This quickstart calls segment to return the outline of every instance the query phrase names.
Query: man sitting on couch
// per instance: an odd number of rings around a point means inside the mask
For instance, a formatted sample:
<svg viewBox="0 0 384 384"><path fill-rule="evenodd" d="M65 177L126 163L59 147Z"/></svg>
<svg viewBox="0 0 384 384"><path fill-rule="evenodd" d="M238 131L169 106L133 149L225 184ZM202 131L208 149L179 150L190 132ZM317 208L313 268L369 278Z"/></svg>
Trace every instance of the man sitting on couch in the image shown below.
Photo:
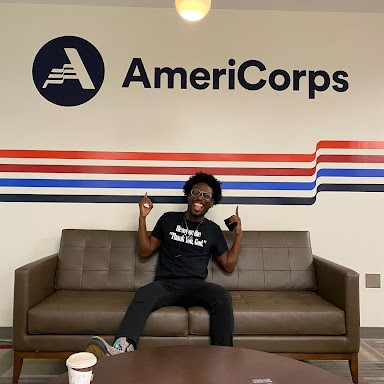
<svg viewBox="0 0 384 384"><path fill-rule="evenodd" d="M212 175L199 172L189 178L183 189L188 201L188 206L186 212L167 212L161 216L151 234L147 235L146 218L153 208L152 202L146 194L139 204L139 216L138 243L140 252L143 257L149 257L155 250L160 249L155 281L138 289L134 298L129 306L116 335L113 345L108 344L104 339L98 336L92 337L87 344L86 350L95 354L98 358L134 350L137 346L148 316L154 311L165 306L180 306L185 307L202 306L210 312L211 326L210 333L212 345L233 346L234 321L231 296L227 290L219 285L203 281L207 276L207 266L211 256L227 272L233 272L239 258L242 235L241 221L236 207L236 213L230 218L229 222L235 224L235 238L233 244L229 250L219 225L204 217L210 208L221 201L222 196L221 183Z"/></svg>

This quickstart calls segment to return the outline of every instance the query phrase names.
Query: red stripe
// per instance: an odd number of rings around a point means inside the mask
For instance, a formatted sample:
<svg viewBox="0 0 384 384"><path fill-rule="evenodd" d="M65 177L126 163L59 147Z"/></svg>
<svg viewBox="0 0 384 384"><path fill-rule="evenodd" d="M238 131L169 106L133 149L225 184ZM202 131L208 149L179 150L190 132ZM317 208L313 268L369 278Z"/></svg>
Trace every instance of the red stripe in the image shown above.
<svg viewBox="0 0 384 384"><path fill-rule="evenodd" d="M156 175L161 174L184 175L192 174L199 170L218 175L269 176L311 176L315 174L317 168L240 168L218 167L167 167L145 166L109 166L87 165L56 165L34 164L0 164L0 172L39 173L55 173L94 174L152 174ZM384 163L384 155L320 155L317 160L316 164L325 163Z"/></svg>
<svg viewBox="0 0 384 384"><path fill-rule="evenodd" d="M329 148L350 149L384 149L384 141L330 141L325 140L317 142L316 150Z"/></svg>
<svg viewBox="0 0 384 384"><path fill-rule="evenodd" d="M77 174L81 173L94 174L155 174L189 175L198 171L202 171L213 174L220 175L233 175L256 176L312 176L315 172L316 168L233 168L211 167L158 167L136 166L105 166L83 165L64 165L16 164L0 164L0 172L13 172L36 173L72 173Z"/></svg>
<svg viewBox="0 0 384 384"><path fill-rule="evenodd" d="M317 160L317 164L322 163L330 162L337 163L384 163L384 155L320 155Z"/></svg>
<svg viewBox="0 0 384 384"><path fill-rule="evenodd" d="M305 154L260 154L202 153L148 152L122 152L100 151L76 151L54 150L0 150L0 158L14 158L71 159L120 160L142 160L165 161L215 161L230 162L234 161L239 162L309 162L315 159L317 153ZM316 150L329 148L350 149L384 149L384 141L328 141L324 140L317 143Z"/></svg>
<svg viewBox="0 0 384 384"><path fill-rule="evenodd" d="M68 159L125 160L170 161L216 161L231 162L235 161L240 162L306 162L314 160L315 154L238 154L216 153L168 153L136 152L78 151L62 151L40 150L0 150L0 158L37 158Z"/></svg>

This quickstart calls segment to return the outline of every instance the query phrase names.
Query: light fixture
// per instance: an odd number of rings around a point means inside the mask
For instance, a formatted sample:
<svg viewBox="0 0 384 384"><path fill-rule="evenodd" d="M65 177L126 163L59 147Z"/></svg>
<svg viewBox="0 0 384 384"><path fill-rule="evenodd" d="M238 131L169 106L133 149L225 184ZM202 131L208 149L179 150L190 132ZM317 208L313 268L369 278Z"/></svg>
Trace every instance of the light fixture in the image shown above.
<svg viewBox="0 0 384 384"><path fill-rule="evenodd" d="M210 9L211 5L211 0L175 0L176 9L179 15L186 20L191 21L198 21L205 17L208 13Z"/></svg>

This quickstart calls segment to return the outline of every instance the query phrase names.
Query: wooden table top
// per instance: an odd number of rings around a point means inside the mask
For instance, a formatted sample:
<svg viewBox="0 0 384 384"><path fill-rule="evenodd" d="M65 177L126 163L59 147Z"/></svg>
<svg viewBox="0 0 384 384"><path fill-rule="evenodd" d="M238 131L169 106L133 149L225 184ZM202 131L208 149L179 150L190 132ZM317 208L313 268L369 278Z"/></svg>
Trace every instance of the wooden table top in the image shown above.
<svg viewBox="0 0 384 384"><path fill-rule="evenodd" d="M94 376L92 384L125 384L129 383L142 384L156 384L160 383L173 384L309 384L347 384L351 382L329 372L306 363L289 358L269 353L247 349L215 346L168 346L148 348L100 359L94 368ZM51 380L48 384L68 384L68 376L66 373Z"/></svg>

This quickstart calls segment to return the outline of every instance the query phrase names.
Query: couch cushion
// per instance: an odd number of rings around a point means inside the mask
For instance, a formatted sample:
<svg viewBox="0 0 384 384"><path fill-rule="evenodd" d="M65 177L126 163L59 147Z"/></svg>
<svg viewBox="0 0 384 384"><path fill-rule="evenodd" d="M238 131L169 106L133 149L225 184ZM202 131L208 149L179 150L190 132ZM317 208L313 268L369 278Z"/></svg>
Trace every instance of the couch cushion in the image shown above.
<svg viewBox="0 0 384 384"><path fill-rule="evenodd" d="M157 252L149 258L140 257L137 250L137 231L128 231L65 229L62 233L55 287L59 289L80 290L126 290L135 291L140 287L153 281L154 279L158 256ZM221 285L230 290L312 290L316 288L312 253L310 244L309 233L305 231L243 231L241 253L237 267L232 274L224 273L215 263L209 262L207 280ZM224 232L227 241L230 247L234 237L234 233Z"/></svg>
<svg viewBox="0 0 384 384"><path fill-rule="evenodd" d="M244 231L242 240L241 253L235 270L232 274L224 273L216 264L212 263L212 270L207 280L221 285L230 290L314 290L316 287L312 252L308 232L304 231ZM233 234L225 231L225 236L229 247L233 240Z"/></svg>
<svg viewBox="0 0 384 384"><path fill-rule="evenodd" d="M114 335L118 329L128 306L134 296L134 292L104 291L78 291L60 290L55 293L28 311L28 334L37 334ZM188 314L185 308L179 307L166 307L158 310L151 314L147 321L143 334L145 336L186 336L188 332Z"/></svg>
<svg viewBox="0 0 384 384"><path fill-rule="evenodd" d="M62 231L61 243L58 258L58 264L56 280L56 289L85 290L134 290L135 286L135 269L136 239L137 235L135 232L119 231L95 230L73 230L67 229Z"/></svg>
<svg viewBox="0 0 384 384"><path fill-rule="evenodd" d="M231 291L233 301L235 324L235 335L345 335L345 321L344 312L321 298L316 293L308 291L299 291L295 292L285 291L281 292L273 291ZM98 334L105 335L115 334L119 326L127 308L133 297L134 292L98 291L76 291L62 290L56 292L45 300L28 311L28 334L84 334L89 335ZM147 322L142 336L187 336L189 332L194 335L209 335L209 316L207 311L200 307L192 307L187 310L181 307L169 306L160 309L151 314Z"/></svg>
<svg viewBox="0 0 384 384"><path fill-rule="evenodd" d="M344 312L323 299L314 292L308 291L287 292L269 291L257 291L253 292L245 291L232 291L235 325L235 335L345 335L346 331L345 324L345 316ZM190 333L196 335L209 335L209 316L207 311L200 307L190 307L189 311L190 321Z"/></svg>

